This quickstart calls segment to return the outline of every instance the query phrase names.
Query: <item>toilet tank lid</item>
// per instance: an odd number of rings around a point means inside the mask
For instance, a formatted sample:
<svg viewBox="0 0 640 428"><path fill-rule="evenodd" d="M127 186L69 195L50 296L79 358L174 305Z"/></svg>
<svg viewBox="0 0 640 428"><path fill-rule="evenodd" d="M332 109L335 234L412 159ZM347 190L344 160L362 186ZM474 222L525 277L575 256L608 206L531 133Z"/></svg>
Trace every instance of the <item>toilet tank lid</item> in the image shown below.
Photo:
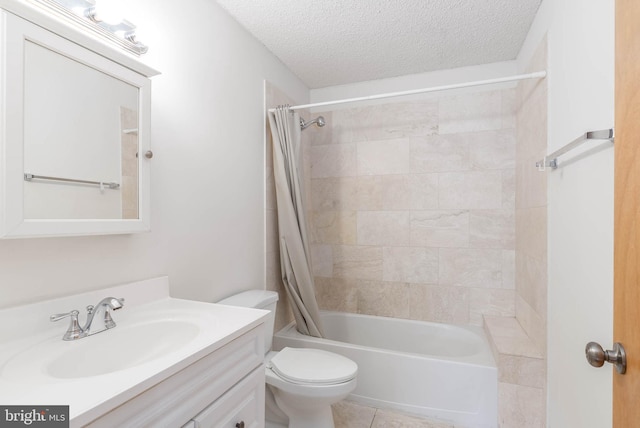
<svg viewBox="0 0 640 428"><path fill-rule="evenodd" d="M274 291L262 290L250 290L233 295L218 302L220 304L243 307L254 308L264 308L278 300L278 293Z"/></svg>

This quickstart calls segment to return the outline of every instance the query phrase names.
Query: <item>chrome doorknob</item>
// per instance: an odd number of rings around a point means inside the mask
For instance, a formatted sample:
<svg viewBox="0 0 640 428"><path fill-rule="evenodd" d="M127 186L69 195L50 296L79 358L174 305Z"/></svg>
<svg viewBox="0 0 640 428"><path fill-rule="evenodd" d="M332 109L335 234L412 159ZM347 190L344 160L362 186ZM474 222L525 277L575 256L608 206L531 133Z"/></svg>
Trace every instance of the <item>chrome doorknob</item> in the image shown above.
<svg viewBox="0 0 640 428"><path fill-rule="evenodd" d="M604 350L597 342L589 342L586 346L585 350L586 358L590 365L597 367L602 367L605 361L614 364L616 369L619 374L624 374L626 371L626 353L624 347L618 342L614 343L613 350Z"/></svg>

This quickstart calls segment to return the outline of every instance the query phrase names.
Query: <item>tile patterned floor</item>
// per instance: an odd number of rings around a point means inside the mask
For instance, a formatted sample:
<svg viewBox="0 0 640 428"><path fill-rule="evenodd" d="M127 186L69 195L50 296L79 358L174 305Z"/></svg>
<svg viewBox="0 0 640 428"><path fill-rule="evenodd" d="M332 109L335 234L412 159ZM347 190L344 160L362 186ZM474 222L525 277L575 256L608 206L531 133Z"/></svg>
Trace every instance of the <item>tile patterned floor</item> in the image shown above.
<svg viewBox="0 0 640 428"><path fill-rule="evenodd" d="M332 407L335 425L335 428L455 428L453 424L441 421L424 419L406 415L385 409L378 409L362 405L345 400L338 403Z"/></svg>

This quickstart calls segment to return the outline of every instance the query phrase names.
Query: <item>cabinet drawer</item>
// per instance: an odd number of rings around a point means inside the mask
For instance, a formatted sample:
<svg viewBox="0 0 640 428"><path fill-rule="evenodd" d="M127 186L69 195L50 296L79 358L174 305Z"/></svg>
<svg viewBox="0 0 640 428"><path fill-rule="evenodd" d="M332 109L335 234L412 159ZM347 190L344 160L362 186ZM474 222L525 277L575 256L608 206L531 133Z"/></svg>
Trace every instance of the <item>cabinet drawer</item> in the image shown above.
<svg viewBox="0 0 640 428"><path fill-rule="evenodd" d="M265 412L264 398L265 390L265 377L264 366L260 366L249 375L216 401L192 419L196 428L264 428Z"/></svg>

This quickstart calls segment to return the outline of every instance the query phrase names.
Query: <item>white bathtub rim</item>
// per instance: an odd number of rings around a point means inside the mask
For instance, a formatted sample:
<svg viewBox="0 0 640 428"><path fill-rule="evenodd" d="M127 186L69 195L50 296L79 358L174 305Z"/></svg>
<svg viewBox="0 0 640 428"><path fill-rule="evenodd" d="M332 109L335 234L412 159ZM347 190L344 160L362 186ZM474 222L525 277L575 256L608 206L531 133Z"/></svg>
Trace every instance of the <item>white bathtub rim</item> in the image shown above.
<svg viewBox="0 0 640 428"><path fill-rule="evenodd" d="M458 357L424 354L401 351L355 344L324 338L318 338L301 334L297 331L295 321L293 321L275 333L275 336L286 337L293 337L313 343L322 342L333 344L346 344L350 347L361 350L374 350L381 353L388 354L401 354L408 357L413 358L427 359L432 361L445 360L454 364L487 368L498 368L485 333L482 328L474 326L455 325L416 320L397 319L399 320L409 322L416 324L423 324L439 326L450 326L463 329L479 336L483 343L483 351L479 354L468 356ZM320 314L346 314L350 316L369 318L388 318L371 315L334 311L326 311L322 310ZM390 318L395 320L398 318Z"/></svg>

